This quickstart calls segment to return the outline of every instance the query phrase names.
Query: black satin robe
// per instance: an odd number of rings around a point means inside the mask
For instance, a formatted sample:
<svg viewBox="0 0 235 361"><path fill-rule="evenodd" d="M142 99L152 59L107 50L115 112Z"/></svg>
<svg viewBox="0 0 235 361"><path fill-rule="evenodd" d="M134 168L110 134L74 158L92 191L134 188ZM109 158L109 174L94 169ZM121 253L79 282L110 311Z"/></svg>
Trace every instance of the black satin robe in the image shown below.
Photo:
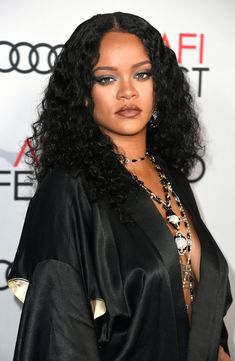
<svg viewBox="0 0 235 361"><path fill-rule="evenodd" d="M146 192L133 182L135 192L131 192L125 206L129 215L134 222L126 224L120 222L119 217L106 201L91 204L87 195L87 185L84 176L72 177L59 167L47 176L30 202L15 260L9 278L9 282L20 279L30 283L23 307L13 361L217 361L218 348L221 344L227 352L227 332L223 322L223 318L231 302L227 263L201 218L188 182L180 172L167 169L166 164L161 164L185 207L190 214L201 243L201 253L200 280L193 308L192 323L189 327L183 294L178 254L174 240L165 222ZM105 307L106 312L95 318L90 303L92 299L100 300Z"/></svg>

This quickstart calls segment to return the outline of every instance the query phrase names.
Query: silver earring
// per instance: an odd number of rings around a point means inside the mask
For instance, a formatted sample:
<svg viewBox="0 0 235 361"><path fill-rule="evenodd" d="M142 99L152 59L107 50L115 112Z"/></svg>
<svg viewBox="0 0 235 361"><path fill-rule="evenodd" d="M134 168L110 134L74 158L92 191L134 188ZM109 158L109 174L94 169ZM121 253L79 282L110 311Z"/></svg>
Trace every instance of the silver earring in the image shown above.
<svg viewBox="0 0 235 361"><path fill-rule="evenodd" d="M152 116L149 121L151 127L153 128L157 128L157 127L159 124L158 115L159 115L157 107L155 107L153 111Z"/></svg>

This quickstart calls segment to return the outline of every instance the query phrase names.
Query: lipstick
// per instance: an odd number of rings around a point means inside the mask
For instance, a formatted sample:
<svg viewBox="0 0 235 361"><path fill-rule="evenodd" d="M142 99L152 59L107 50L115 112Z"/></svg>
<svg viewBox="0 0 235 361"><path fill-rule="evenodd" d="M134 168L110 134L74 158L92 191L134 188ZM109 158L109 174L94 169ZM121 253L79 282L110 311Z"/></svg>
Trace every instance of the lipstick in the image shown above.
<svg viewBox="0 0 235 361"><path fill-rule="evenodd" d="M116 114L122 117L129 118L135 117L139 115L140 114L142 110L136 106L134 105L127 105L122 107L114 114Z"/></svg>

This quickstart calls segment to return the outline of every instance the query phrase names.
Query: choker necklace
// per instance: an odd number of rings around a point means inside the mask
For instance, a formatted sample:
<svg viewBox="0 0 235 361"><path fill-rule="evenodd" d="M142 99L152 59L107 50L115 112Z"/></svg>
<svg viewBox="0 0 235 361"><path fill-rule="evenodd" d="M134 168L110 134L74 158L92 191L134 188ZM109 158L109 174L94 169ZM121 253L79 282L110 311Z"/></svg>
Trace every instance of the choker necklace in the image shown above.
<svg viewBox="0 0 235 361"><path fill-rule="evenodd" d="M190 291L190 295L191 307L194 299L194 280L192 272L191 263L192 241L190 227L185 211L181 202L179 198L172 188L170 183L163 172L159 164L157 164L155 158L147 153L146 153L149 158L152 162L156 169L160 179L164 192L165 197L165 201L164 201L154 193L150 189L145 186L143 182L139 180L137 176L133 175L132 176L139 186L140 186L149 194L150 198L159 204L161 204L166 213L166 219L175 232L174 238L178 252L181 269L182 283L182 288ZM172 209L171 202L171 195L173 196L180 211L181 217L177 216ZM183 221L186 229L186 235L180 230L180 226ZM186 264L183 264L183 260L182 256L186 255ZM187 310L190 306L186 304Z"/></svg>
<svg viewBox="0 0 235 361"><path fill-rule="evenodd" d="M147 151L145 155L145 156L137 158L138 159L130 159L124 156L123 157L125 158L120 160L121 164L125 164L138 162L143 160L147 158L149 154L148 153Z"/></svg>

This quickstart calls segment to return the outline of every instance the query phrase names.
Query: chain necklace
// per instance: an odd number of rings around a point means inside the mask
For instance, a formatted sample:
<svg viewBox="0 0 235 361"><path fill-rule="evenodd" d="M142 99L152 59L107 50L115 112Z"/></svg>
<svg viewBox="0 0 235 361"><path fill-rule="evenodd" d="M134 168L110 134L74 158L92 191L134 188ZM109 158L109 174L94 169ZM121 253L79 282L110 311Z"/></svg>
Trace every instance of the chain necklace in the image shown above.
<svg viewBox="0 0 235 361"><path fill-rule="evenodd" d="M192 243L192 239L191 234L190 227L185 211L181 202L161 168L159 164L157 164L155 158L147 153L146 154L152 162L156 169L163 187L165 197L165 201L164 201L154 193L139 180L137 176L133 175L134 180L149 194L150 198L162 206L166 213L166 219L167 221L175 231L174 239L177 247L181 267L182 285L183 289L189 290L190 294L190 300L192 305L194 298L194 289L191 263ZM171 195L173 196L180 211L181 217L177 216L172 209L171 202ZM184 223L186 230L186 237L180 229L181 222L185 222ZM182 256L186 254L187 256L187 260L186 264L183 264ZM187 310L189 307L186 303Z"/></svg>
<svg viewBox="0 0 235 361"><path fill-rule="evenodd" d="M125 164L138 162L143 160L147 158L148 157L148 153L146 152L145 156L134 159L130 159L124 156L124 157L125 158L120 160L121 164Z"/></svg>

